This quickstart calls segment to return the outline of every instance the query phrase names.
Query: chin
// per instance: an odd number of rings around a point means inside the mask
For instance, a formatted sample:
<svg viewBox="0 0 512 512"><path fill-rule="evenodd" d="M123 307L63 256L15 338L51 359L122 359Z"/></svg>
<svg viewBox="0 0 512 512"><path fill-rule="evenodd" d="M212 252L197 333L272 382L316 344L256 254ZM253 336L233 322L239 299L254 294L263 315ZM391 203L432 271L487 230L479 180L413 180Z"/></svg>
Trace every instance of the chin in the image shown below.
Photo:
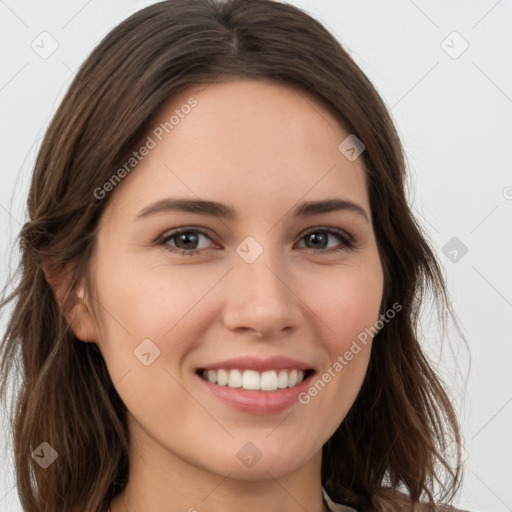
<svg viewBox="0 0 512 512"><path fill-rule="evenodd" d="M271 477L278 478L294 472L307 464L319 452L312 452L310 447L307 451L303 450L306 446L303 442L299 445L294 443L287 446L282 443L265 443L262 439L261 443L248 441L236 443L237 447L233 450L224 450L220 453L212 453L207 462L203 460L202 467L210 472L214 472L223 476L229 475L230 479L249 481L266 480ZM215 465L211 466L208 461L218 461Z"/></svg>

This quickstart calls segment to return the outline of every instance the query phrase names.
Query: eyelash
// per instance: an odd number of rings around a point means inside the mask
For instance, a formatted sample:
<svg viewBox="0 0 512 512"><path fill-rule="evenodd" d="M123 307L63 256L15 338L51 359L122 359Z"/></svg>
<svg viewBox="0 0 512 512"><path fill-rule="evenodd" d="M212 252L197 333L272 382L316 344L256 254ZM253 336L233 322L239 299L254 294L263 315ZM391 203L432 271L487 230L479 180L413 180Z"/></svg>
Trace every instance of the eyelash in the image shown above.
<svg viewBox="0 0 512 512"><path fill-rule="evenodd" d="M343 252L351 249L355 246L353 239L344 232L335 228L321 228L319 227L308 231L301 236L301 240L311 234L320 232L332 235L339 239L342 244L342 247L333 249L310 249L315 252L322 252L330 254ZM166 250L186 256L194 256L199 254L202 249L185 250L172 247L167 243L182 234L187 233L191 233L200 234L212 240L204 231L193 228L178 228L168 234L158 242L158 245L164 246Z"/></svg>

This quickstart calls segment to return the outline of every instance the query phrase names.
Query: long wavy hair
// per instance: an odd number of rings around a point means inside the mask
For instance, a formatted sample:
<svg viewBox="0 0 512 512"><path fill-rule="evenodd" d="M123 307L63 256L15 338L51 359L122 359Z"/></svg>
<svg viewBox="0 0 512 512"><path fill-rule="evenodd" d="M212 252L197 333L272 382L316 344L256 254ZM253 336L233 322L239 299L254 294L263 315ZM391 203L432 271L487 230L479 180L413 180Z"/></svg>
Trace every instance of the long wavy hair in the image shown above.
<svg viewBox="0 0 512 512"><path fill-rule="evenodd" d="M371 83L332 34L322 24L295 6L270 0L168 0L137 11L107 34L84 62L49 125L36 159L27 205L29 217L17 237L22 259L8 291L5 287L0 307L12 306L0 348L1 396L6 403L9 375L18 378L10 417L18 493L24 512L103 511L127 483L129 468L127 414L96 343L80 343L70 328L44 273L45 265L72 269L67 299L72 296L80 279L86 278L100 218L110 197L99 199L92 192L105 184L138 146L163 103L192 84L222 82L232 77L270 80L294 86L320 100L346 130L364 142L365 150L360 157L365 168L372 219L385 277L381 314L396 301L403 309L375 335L366 377L356 400L343 422L323 448L321 483L334 501L351 505L361 511L412 510L422 502L432 505L453 499L461 483L460 447L461 438L456 414L442 381L423 351L418 334L420 311L427 295L435 300L444 321L449 314L457 322L447 293L443 271L426 236L406 201L406 163L401 143L386 106ZM58 453L58 458L47 470L36 464L32 453L45 441Z"/></svg>

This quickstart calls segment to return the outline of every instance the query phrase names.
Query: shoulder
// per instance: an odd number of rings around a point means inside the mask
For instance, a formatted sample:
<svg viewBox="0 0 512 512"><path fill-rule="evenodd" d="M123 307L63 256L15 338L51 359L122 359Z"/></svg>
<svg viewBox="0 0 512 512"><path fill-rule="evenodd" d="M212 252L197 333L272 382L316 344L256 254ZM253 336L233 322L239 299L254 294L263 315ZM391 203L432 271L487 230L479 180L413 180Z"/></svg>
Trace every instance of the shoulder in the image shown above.
<svg viewBox="0 0 512 512"><path fill-rule="evenodd" d="M350 507L336 503L332 500L323 486L322 487L322 493L325 501L328 507L331 512L357 512L356 510Z"/></svg>
<svg viewBox="0 0 512 512"><path fill-rule="evenodd" d="M392 502L394 506L393 510L397 510L401 512L470 512L466 510L460 509L444 504L437 504L433 506L426 502L421 502L413 505L407 495L396 490L391 489L387 489L382 493L387 499L388 503Z"/></svg>
<svg viewBox="0 0 512 512"><path fill-rule="evenodd" d="M440 504L432 506L424 502L413 505L407 495L394 489L385 488L381 490L380 495L377 499L382 506L383 510L394 512L470 512L447 505ZM357 512L357 510L348 506L333 502L324 490L324 496L330 511L335 512Z"/></svg>

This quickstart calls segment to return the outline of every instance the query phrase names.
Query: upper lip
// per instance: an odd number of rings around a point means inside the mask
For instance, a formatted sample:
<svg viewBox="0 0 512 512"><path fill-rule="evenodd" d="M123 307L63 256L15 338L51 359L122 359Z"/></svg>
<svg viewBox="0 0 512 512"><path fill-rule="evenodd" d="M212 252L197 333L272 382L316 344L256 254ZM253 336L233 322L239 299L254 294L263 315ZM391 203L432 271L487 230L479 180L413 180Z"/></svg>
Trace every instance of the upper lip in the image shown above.
<svg viewBox="0 0 512 512"><path fill-rule="evenodd" d="M274 356L263 359L254 357L242 357L232 358L203 366L199 369L206 370L231 369L263 371L288 369L307 370L312 369L312 366L299 360L283 356Z"/></svg>

